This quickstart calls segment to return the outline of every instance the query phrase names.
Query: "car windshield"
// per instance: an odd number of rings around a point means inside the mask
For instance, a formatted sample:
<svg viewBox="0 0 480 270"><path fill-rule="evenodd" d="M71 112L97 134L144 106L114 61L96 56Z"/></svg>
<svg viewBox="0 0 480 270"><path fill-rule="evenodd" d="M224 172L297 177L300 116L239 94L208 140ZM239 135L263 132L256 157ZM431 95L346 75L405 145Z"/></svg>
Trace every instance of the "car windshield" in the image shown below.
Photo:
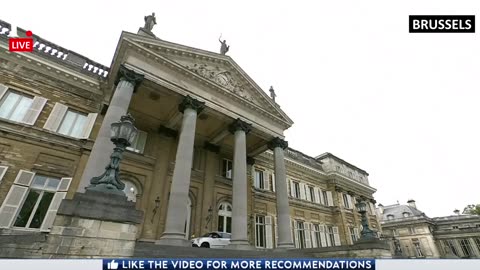
<svg viewBox="0 0 480 270"><path fill-rule="evenodd" d="M210 233L206 233L206 234L201 237L209 237L210 235Z"/></svg>

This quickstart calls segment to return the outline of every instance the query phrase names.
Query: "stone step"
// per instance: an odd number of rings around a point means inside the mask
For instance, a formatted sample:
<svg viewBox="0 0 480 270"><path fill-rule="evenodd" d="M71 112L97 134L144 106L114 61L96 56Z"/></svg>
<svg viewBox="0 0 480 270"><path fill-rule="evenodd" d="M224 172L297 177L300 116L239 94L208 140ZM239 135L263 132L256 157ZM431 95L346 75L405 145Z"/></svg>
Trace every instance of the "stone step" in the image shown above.
<svg viewBox="0 0 480 270"><path fill-rule="evenodd" d="M134 257L139 258L306 258L307 254L302 254L295 250L284 251L274 250L243 250L221 249L198 248L190 247L181 247L157 245L153 243L143 242L137 242L135 248Z"/></svg>

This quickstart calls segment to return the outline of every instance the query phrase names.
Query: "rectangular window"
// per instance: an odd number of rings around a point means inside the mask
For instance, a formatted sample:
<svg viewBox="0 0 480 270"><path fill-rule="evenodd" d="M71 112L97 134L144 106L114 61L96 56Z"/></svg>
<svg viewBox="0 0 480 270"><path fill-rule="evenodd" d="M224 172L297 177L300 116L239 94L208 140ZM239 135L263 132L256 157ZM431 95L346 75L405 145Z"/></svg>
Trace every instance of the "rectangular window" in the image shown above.
<svg viewBox="0 0 480 270"><path fill-rule="evenodd" d="M255 188L261 189L265 189L264 176L264 171L255 169L255 179L254 184Z"/></svg>
<svg viewBox="0 0 480 270"><path fill-rule="evenodd" d="M455 246L454 240L444 240L444 243L446 247L448 247L453 254L459 257L459 254L457 248Z"/></svg>
<svg viewBox="0 0 480 270"><path fill-rule="evenodd" d="M460 242L460 246L466 258L467 257L471 257L473 253L472 251L472 247L471 247L469 239L461 239Z"/></svg>
<svg viewBox="0 0 480 270"><path fill-rule="evenodd" d="M321 247L322 245L321 237L320 232L320 225L318 224L312 224L312 228L313 232L312 240L315 244L316 242L316 246L314 245L313 247Z"/></svg>
<svg viewBox="0 0 480 270"><path fill-rule="evenodd" d="M410 233L411 234L415 234L416 232L415 227L409 227Z"/></svg>
<svg viewBox="0 0 480 270"><path fill-rule="evenodd" d="M474 241L479 252L480 252L480 238L474 238Z"/></svg>
<svg viewBox="0 0 480 270"><path fill-rule="evenodd" d="M62 120L58 129L57 130L58 133L63 134L69 136L78 138L82 136L82 133L87 123L87 116L88 115L77 112L74 111L69 109L64 116L63 120Z"/></svg>
<svg viewBox="0 0 480 270"><path fill-rule="evenodd" d="M424 257L423 253L421 249L420 243L417 241L413 241L414 249L415 247L416 256L419 257Z"/></svg>
<svg viewBox="0 0 480 270"><path fill-rule="evenodd" d="M352 241L352 244L356 242L358 240L355 228L351 227L349 229Z"/></svg>
<svg viewBox="0 0 480 270"><path fill-rule="evenodd" d="M232 161L227 159L223 159L222 164L222 176L228 179L232 179L232 171L233 165Z"/></svg>
<svg viewBox="0 0 480 270"><path fill-rule="evenodd" d="M335 236L334 231L332 226L327 226L327 234L328 242L330 242L333 246L335 242Z"/></svg>
<svg viewBox="0 0 480 270"><path fill-rule="evenodd" d="M310 195L306 198L309 198L311 202L315 202L316 201L315 198L315 192L314 187L310 186L308 186L308 191Z"/></svg>
<svg viewBox="0 0 480 270"><path fill-rule="evenodd" d="M18 122L22 122L28 111L33 102L33 98L27 96L20 93L8 90L0 101L0 118L2 118Z"/></svg>
<svg viewBox="0 0 480 270"><path fill-rule="evenodd" d="M348 196L347 194L343 193L343 200L345 208L349 209L351 208L349 203Z"/></svg>
<svg viewBox="0 0 480 270"><path fill-rule="evenodd" d="M258 247L265 248L266 246L265 224L265 216L258 216L257 214L256 219L255 227L256 229L256 247Z"/></svg>
<svg viewBox="0 0 480 270"><path fill-rule="evenodd" d="M298 182L293 181L293 189L294 193L293 193L295 198L300 198L300 183Z"/></svg>
<svg viewBox="0 0 480 270"><path fill-rule="evenodd" d="M322 193L321 191L323 198L323 202L326 203L324 204L328 206L329 205L328 201L327 192L323 190L322 189Z"/></svg>
<svg viewBox="0 0 480 270"><path fill-rule="evenodd" d="M13 225L15 227L32 228L39 229L43 222L56 191L61 181L60 179L36 175L33 180L25 200L21 206Z"/></svg>
<svg viewBox="0 0 480 270"><path fill-rule="evenodd" d="M128 150L137 153L143 154L145 146L148 133L140 130L138 130L138 132L134 140L130 146L126 148Z"/></svg>
<svg viewBox="0 0 480 270"><path fill-rule="evenodd" d="M297 247L301 249L306 248L306 241L305 236L306 238L305 229L305 225L303 221L295 221L297 225L296 232L295 232L297 235L298 243Z"/></svg>

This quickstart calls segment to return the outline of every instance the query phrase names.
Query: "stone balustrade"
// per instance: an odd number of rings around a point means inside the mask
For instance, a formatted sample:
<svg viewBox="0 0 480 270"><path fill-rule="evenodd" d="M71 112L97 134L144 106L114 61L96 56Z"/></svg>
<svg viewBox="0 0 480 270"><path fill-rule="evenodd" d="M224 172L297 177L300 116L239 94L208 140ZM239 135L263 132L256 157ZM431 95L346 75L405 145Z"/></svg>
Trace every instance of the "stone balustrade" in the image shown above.
<svg viewBox="0 0 480 270"><path fill-rule="evenodd" d="M102 78L106 78L109 72L109 68L93 61L87 58L44 39L34 34L32 37L34 40L34 54L59 62L64 65L68 65L73 68L87 75L96 75ZM11 24L4 21L0 20L0 40L4 39L8 39L11 29ZM26 37L25 30L18 27L17 34L21 37Z"/></svg>

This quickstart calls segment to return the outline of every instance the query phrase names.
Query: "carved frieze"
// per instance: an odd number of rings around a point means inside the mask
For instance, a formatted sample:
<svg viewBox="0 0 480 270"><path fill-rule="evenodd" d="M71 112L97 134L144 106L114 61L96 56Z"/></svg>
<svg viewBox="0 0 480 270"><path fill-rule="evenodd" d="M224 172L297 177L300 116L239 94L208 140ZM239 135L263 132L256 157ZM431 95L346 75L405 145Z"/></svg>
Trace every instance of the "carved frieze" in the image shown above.
<svg viewBox="0 0 480 270"><path fill-rule="evenodd" d="M212 67L205 64L195 64L191 65L186 65L186 68L203 77L223 87L237 95L251 102L256 102L251 95L247 90L244 84L237 81L232 75L230 71L222 70L218 67Z"/></svg>

